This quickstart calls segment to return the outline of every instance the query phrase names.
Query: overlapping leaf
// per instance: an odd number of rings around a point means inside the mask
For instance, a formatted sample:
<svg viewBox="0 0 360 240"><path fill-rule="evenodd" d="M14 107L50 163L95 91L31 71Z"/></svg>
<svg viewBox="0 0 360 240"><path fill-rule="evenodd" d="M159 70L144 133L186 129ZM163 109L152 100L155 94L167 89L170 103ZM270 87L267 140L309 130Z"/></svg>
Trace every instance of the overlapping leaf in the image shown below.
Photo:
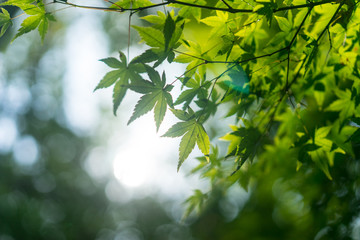
<svg viewBox="0 0 360 240"><path fill-rule="evenodd" d="M105 88L109 87L115 84L113 91L113 110L115 116L116 112L124 97L128 88L130 81L136 82L141 78L140 73L145 71L144 65L137 63L131 63L127 64L127 60L125 55L120 51L119 58L120 60L112 57L103 59L100 60L110 67L116 69L111 71L107 73L99 83L94 90L95 91L98 89Z"/></svg>
<svg viewBox="0 0 360 240"><path fill-rule="evenodd" d="M156 67L162 63L166 58L170 64L174 60L175 56L173 50L179 46L178 42L181 36L183 27L181 23L183 21L175 22L172 16L174 13L173 11L166 16L164 14L159 12L158 16L152 15L143 18L151 23L155 23L153 26L147 27L133 26L138 32L141 38L151 49L146 50L144 53L134 59L135 62L149 63L155 61L154 67Z"/></svg>
<svg viewBox="0 0 360 240"><path fill-rule="evenodd" d="M145 65L145 67L151 81L141 80L133 81L128 87L133 90L140 93L146 93L140 99L136 105L133 113L131 117L128 122L129 124L136 119L145 114L154 108L154 117L156 125L157 132L165 115L168 105L172 107L173 104L171 95L169 93L172 89L172 85L166 85L165 87L166 82L165 75L161 78L157 71L150 67Z"/></svg>
<svg viewBox="0 0 360 240"><path fill-rule="evenodd" d="M53 15L45 11L44 4L39 0L36 5L31 3L35 1L25 0L10 0L0 5L13 5L18 7L24 11L29 16L21 23L21 27L18 31L14 38L15 39L24 34L34 30L37 28L41 38L43 42L48 29L49 21L56 21Z"/></svg>
<svg viewBox="0 0 360 240"><path fill-rule="evenodd" d="M179 154L178 171L182 164L187 158L194 148L196 143L201 151L204 155L208 155L210 150L210 141L208 136L204 128L192 115L181 110L173 110L173 113L180 119L186 121L182 122L179 122L172 126L163 136L166 137L178 137L183 136L180 143L179 150Z"/></svg>
<svg viewBox="0 0 360 240"><path fill-rule="evenodd" d="M1 26L0 37L1 37L12 24L11 18L9 13L6 9L2 8L1 7L2 13L0 13L0 28Z"/></svg>

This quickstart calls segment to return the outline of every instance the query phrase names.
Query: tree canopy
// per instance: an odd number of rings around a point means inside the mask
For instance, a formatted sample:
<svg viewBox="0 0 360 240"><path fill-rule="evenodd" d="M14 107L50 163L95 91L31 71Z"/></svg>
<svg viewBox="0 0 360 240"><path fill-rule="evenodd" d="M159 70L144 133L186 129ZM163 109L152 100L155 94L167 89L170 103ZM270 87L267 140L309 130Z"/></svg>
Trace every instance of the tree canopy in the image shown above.
<svg viewBox="0 0 360 240"><path fill-rule="evenodd" d="M58 11L66 7L72 7L128 14L130 19L139 16L144 24L131 26L138 34L142 43L148 47L144 52L132 59L122 51L115 57L108 57L100 60L109 67L109 71L94 89L113 88L113 111L115 115L127 92L132 91L141 95L127 124L152 111L154 116L155 130L159 130L166 113L174 115L179 121L164 133L163 137L181 137L177 171L197 145L203 155L197 158L199 164L191 173L199 173L210 182L212 189L204 193L197 189L187 201L188 207L187 215L196 210L202 210L207 218L198 218L198 227L216 218L217 207L204 210L214 202L218 202L236 187L249 191L250 197L242 212L232 218L232 225L246 225L246 216L254 222L261 216L247 211L251 206L272 211L267 216L281 234L274 235L268 234L268 239L311 239L315 237L327 239L347 239L353 233L352 226L359 214L360 198L359 191L360 121L360 12L358 1L352 0L295 1L271 0L260 1L246 0L171 0L159 2L144 0L99 1L99 5L95 6L77 4L69 0L9 0L3 3L0 16L1 36L17 18L8 13L5 6L16 6L26 15L14 38L18 38L31 31L38 30L42 42L46 40L46 34ZM217 135L216 127L207 123L218 113L226 110L224 116L236 119L224 136ZM250 238L255 233L251 229L221 228L214 224L214 231L225 239L233 239L230 235ZM174 79L168 79L166 73L158 70L160 65L166 61L170 63L182 63L185 69L183 74ZM226 150L214 143L219 138L229 143ZM179 96L173 93L175 86L181 90ZM221 119L217 119L217 124L221 126Z"/></svg>

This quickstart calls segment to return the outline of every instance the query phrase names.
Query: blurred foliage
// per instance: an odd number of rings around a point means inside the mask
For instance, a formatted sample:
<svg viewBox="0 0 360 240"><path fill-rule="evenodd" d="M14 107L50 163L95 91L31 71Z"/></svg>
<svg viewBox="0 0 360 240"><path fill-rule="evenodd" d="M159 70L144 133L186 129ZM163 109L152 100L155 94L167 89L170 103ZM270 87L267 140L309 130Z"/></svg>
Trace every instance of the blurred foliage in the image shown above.
<svg viewBox="0 0 360 240"><path fill-rule="evenodd" d="M66 60L63 53L65 22L58 21L49 31L43 44L39 45L35 37L30 35L9 47L7 39L11 39L12 28L1 39L1 49L8 49L0 55L1 65L0 92L0 240L23 239L143 239L190 239L189 229L175 222L165 207L154 198L135 199L122 203L110 201L105 193L106 182L98 182L90 177L84 168L84 162L91 148L92 136L82 136L74 132L65 116L64 109L63 76L65 72ZM12 16L17 11L13 8L8 10Z"/></svg>
<svg viewBox="0 0 360 240"><path fill-rule="evenodd" d="M213 191L205 195L208 200L208 205L203 208L203 212L192 225L193 234L198 239L314 239L359 239L359 225L355 225L360 213L360 161L349 158L341 157L336 161L332 171L333 181L329 181L319 169L313 166L307 166L296 173L294 164L289 160L288 149L279 146L266 158L274 161L265 160L252 164L245 164L241 173L236 173L237 176L228 177L228 180L239 177L240 181L235 182L229 189L218 182L214 183ZM251 181L249 192L233 192L243 184L245 175L249 176L249 172L255 175L255 180ZM358 160L360 156L360 151L358 147L355 154Z"/></svg>

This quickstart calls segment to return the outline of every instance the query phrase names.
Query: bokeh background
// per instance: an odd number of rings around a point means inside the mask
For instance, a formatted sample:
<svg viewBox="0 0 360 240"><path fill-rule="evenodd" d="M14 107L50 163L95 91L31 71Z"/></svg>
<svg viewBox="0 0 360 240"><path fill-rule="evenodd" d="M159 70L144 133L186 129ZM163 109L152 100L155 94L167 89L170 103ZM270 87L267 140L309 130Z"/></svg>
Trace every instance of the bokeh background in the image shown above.
<svg viewBox="0 0 360 240"><path fill-rule="evenodd" d="M126 125L139 96L129 94L120 107L116 117L112 114L111 89L92 91L108 69L99 59L111 56L117 57L119 49L127 54L129 30L129 15L106 12L69 8L64 9L56 4L50 5L56 12L57 21L52 23L43 44L35 31L11 42L23 16L18 17L15 25L0 40L0 240L27 239L113 239L117 240L236 239L360 239L360 166L359 161L336 165L338 182L330 182L320 171L311 170L305 177L296 176L292 165L286 161L288 146L282 146L284 152L273 152L268 159L280 159L270 164L279 164L279 171L263 173L247 192L237 183L225 193L213 186L196 174L188 174L197 163L194 158L200 154L196 150L184 164L178 174L176 170L179 140L159 137L176 121L167 114L158 134L151 113L133 122L130 126ZM206 192L213 190L207 197L209 205L200 217L192 215L186 220L182 219L186 206L184 202L196 189ZM134 31L130 31L129 58L134 57L144 50ZM183 66L174 64L161 66L167 72L167 79L173 79L184 71ZM211 136L219 136L228 129L220 129L215 120L207 125ZM94 0L78 0L79 3L102 6L103 2ZM132 24L143 24L138 15L133 15ZM14 8L7 8L13 17L21 14ZM222 119L224 128L234 119ZM359 160L359 148L356 153Z"/></svg>
<svg viewBox="0 0 360 240"><path fill-rule="evenodd" d="M192 239L188 224L180 223L184 207L183 203L195 188L207 187L197 176L185 177L191 165L176 173L178 141L159 137L173 122L171 116L157 134L151 113L129 126L125 125L139 96L129 95L119 110L116 118L112 113L111 90L92 91L108 69L99 59L111 56L118 57L118 50L127 52L129 15L123 15L62 7L49 5L56 13L57 21L52 23L43 45L36 31L11 42L23 16L17 17L16 24L0 40L0 239L130 239ZM130 59L142 50L136 35L131 32ZM13 17L21 14L16 8L7 8ZM132 17L133 24L141 24L139 17ZM182 69L173 68L173 77ZM87 4L99 4L99 1L86 1Z"/></svg>

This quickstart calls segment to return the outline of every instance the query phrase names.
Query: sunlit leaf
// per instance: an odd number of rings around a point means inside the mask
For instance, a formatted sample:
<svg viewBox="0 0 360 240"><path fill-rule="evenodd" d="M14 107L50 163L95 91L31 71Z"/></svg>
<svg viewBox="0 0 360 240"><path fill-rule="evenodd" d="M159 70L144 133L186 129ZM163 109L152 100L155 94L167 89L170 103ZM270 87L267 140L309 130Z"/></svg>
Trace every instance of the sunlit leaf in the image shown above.
<svg viewBox="0 0 360 240"><path fill-rule="evenodd" d="M172 126L163 136L164 137L179 137L185 134L189 129L190 128L195 124L195 120L191 120L193 121L179 122L177 123Z"/></svg>
<svg viewBox="0 0 360 240"><path fill-rule="evenodd" d="M122 70L115 70L108 72L99 83L94 90L95 92L97 89L110 87L112 85L119 79L122 73Z"/></svg>
<svg viewBox="0 0 360 240"><path fill-rule="evenodd" d="M291 24L288 20L288 19L283 17L275 16L276 19L278 23L280 29L284 32L290 32L290 31L292 28Z"/></svg>
<svg viewBox="0 0 360 240"><path fill-rule="evenodd" d="M1 29L0 33L0 37L3 36L7 29L12 25L12 21L9 13L6 9L2 8L1 7L2 13L0 13L0 25Z"/></svg>
<svg viewBox="0 0 360 240"><path fill-rule="evenodd" d="M196 141L199 148L204 155L208 155L210 150L210 141L208 136L204 128L201 124L197 124L197 129L198 135Z"/></svg>
<svg viewBox="0 0 360 240"><path fill-rule="evenodd" d="M198 135L196 124L193 124L188 130L184 136L182 137L179 148L179 158L177 170L179 171L180 168L183 163L192 151L194 148L197 138L197 133Z"/></svg>
<svg viewBox="0 0 360 240"><path fill-rule="evenodd" d="M161 99L161 91L156 91L142 96L136 105L133 113L127 124L129 124L136 119L153 109L156 103L159 99L159 95Z"/></svg>
<svg viewBox="0 0 360 240"><path fill-rule="evenodd" d="M128 82L123 82L127 80L125 79L123 79L119 81L115 84L113 91L113 113L116 117L116 114L117 110L125 95L127 90L127 88L122 86Z"/></svg>
<svg viewBox="0 0 360 240"><path fill-rule="evenodd" d="M139 33L141 37L141 38L145 43L151 47L158 47L163 48L164 46L164 37L163 33L159 30L151 27L147 27L133 26Z"/></svg>
<svg viewBox="0 0 360 240"><path fill-rule="evenodd" d="M162 91L162 93L158 100L154 109L154 114L157 131L158 131L159 128L162 121L163 121L167 108L167 102L165 96L165 95Z"/></svg>
<svg viewBox="0 0 360 240"><path fill-rule="evenodd" d="M111 57L107 58L98 60L101 61L105 63L107 65L112 68L119 68L124 67L124 63L121 62L115 58Z"/></svg>

